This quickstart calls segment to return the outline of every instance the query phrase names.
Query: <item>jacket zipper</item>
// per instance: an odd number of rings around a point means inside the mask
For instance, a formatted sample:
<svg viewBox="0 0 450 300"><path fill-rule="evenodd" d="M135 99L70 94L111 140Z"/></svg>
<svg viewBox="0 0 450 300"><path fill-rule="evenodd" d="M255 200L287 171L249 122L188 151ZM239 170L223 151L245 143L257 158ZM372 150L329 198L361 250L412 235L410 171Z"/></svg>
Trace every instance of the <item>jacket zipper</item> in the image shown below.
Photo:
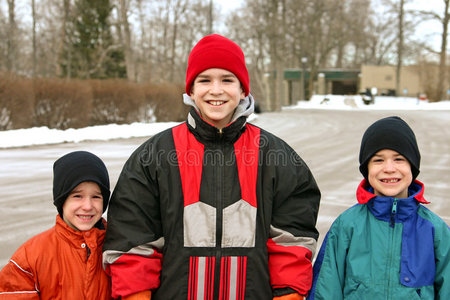
<svg viewBox="0 0 450 300"><path fill-rule="evenodd" d="M217 199L216 204L216 247L215 256L216 258L214 280L214 295L213 299L219 299L220 286L221 282L221 271L222 247L222 240L223 230L222 226L223 220L223 192L224 164L215 164L216 172L217 185L216 190L216 195ZM218 149L222 156L224 156L224 148L222 143L222 139L220 139L217 149ZM222 129L219 129L220 138L222 138ZM222 163L225 157L221 157Z"/></svg>
<svg viewBox="0 0 450 300"><path fill-rule="evenodd" d="M90 248L87 246L87 243L86 246L87 256L86 261L88 261L90 256L91 252Z"/></svg>
<svg viewBox="0 0 450 300"><path fill-rule="evenodd" d="M395 198L394 197L393 204L391 212L390 222L390 226L393 227L395 226L395 216L397 212L397 200L399 199Z"/></svg>
<svg viewBox="0 0 450 300"><path fill-rule="evenodd" d="M391 271L393 259L393 250L395 242L395 217L397 213L397 205L398 199L394 198L392 207L391 211L390 222L390 227L392 228L391 233L391 239L389 249L389 258L388 271L387 269L388 274L388 278L386 295L387 299L391 299L391 289L390 285L391 281Z"/></svg>

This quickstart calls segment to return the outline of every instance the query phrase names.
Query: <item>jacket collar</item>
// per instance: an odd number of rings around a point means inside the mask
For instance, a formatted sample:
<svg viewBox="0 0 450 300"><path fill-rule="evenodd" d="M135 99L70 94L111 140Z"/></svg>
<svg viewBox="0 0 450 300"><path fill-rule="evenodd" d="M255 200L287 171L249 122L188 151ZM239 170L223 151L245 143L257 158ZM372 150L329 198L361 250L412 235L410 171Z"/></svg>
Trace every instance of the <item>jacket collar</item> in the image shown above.
<svg viewBox="0 0 450 300"><path fill-rule="evenodd" d="M72 228L63 220L59 214L58 214L56 218L56 222L55 229L58 235L74 247L79 248L83 244L90 248L97 247L101 247L104 239L105 233L105 229L101 229L94 227L87 231L77 231ZM102 228L106 228L106 222L102 217L101 222L103 224Z"/></svg>
<svg viewBox="0 0 450 300"><path fill-rule="evenodd" d="M189 129L200 142L227 142L234 143L239 137L245 129L246 117L242 116L222 129L220 130L216 127L204 120L200 115L197 110L193 107L189 113L188 116L187 122Z"/></svg>
<svg viewBox="0 0 450 300"><path fill-rule="evenodd" d="M423 198L424 185L420 182L416 180L409 186L409 197L404 199L398 199L391 197L383 197L375 195L372 188L365 179L364 179L359 186L357 192L357 199L360 204L368 204L368 208L376 218L385 221L390 221L392 226L396 222L403 222L413 214L417 212L419 202L420 203L429 203Z"/></svg>
<svg viewBox="0 0 450 300"><path fill-rule="evenodd" d="M200 116L199 110L195 103L189 95L185 94L184 93L183 98L184 103L192 107L188 115L187 122L189 129L200 142L229 142L234 143L239 137L245 129L247 117L251 115L254 111L254 107L255 101L252 95L250 94L243 99L241 99L239 104L236 108L232 117L230 124L229 124L221 130L209 123Z"/></svg>
<svg viewBox="0 0 450 300"><path fill-rule="evenodd" d="M371 199L377 197L373 192L373 188L370 185L366 179L363 179L359 185L356 192L356 196L359 204L363 204L367 203ZM431 202L426 201L423 195L424 193L424 184L416 179L409 187L409 195L420 203L427 204Z"/></svg>
<svg viewBox="0 0 450 300"><path fill-rule="evenodd" d="M245 97L246 98L240 100L240 102L236 108L230 123L232 123L241 117L247 117L251 115L254 111L255 107L255 101L251 93L249 95ZM197 105L196 105L194 100L188 95L187 94L183 94L183 101L186 105L194 107L197 111L198 113L199 109Z"/></svg>

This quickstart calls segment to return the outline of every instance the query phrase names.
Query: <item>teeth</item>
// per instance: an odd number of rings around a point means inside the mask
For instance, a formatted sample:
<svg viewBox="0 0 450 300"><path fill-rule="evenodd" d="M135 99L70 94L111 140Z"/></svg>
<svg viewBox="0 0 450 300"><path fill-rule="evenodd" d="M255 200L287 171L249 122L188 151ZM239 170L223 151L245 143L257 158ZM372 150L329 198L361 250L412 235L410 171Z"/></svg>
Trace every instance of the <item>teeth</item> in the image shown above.
<svg viewBox="0 0 450 300"><path fill-rule="evenodd" d="M224 102L225 101L209 101L210 104L216 106L222 105Z"/></svg>
<svg viewBox="0 0 450 300"><path fill-rule="evenodd" d="M80 214L79 218L84 219L86 219L87 220L92 218L92 216L81 216Z"/></svg>
<svg viewBox="0 0 450 300"><path fill-rule="evenodd" d="M395 183L399 181L399 179L390 179L388 180L382 180L383 182L388 183Z"/></svg>

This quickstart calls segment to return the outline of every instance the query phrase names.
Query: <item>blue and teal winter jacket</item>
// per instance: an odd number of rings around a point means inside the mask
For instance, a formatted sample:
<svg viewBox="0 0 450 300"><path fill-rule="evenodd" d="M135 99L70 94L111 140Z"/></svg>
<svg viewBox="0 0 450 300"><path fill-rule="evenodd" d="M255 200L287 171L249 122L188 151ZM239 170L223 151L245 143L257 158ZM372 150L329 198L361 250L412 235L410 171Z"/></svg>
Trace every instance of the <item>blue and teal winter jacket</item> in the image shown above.
<svg viewBox="0 0 450 300"><path fill-rule="evenodd" d="M450 231L448 226L441 218L420 204L428 202L423 197L424 188L422 183L416 180L409 187L409 198L403 199L376 196L367 181L363 180L357 189L357 199L359 203L344 212L335 220L325 238L315 262L313 284L308 299L338 300L343 299L409 299L450 299Z"/></svg>

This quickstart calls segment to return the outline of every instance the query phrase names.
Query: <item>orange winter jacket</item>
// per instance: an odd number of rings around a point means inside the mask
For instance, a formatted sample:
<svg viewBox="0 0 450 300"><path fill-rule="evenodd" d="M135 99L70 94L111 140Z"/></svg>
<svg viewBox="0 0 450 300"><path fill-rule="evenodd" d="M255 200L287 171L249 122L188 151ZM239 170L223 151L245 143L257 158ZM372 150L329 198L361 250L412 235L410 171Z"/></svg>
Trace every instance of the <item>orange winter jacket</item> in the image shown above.
<svg viewBox="0 0 450 300"><path fill-rule="evenodd" d="M33 237L21 246L14 254L8 263L0 272L0 299L60 299L64 300L79 299L93 300L112 299L110 295L110 281L102 267L102 248L105 231L94 227L88 231L76 231L69 227L58 214L56 218L56 225L50 229ZM103 223L106 228L106 222L103 218Z"/></svg>

